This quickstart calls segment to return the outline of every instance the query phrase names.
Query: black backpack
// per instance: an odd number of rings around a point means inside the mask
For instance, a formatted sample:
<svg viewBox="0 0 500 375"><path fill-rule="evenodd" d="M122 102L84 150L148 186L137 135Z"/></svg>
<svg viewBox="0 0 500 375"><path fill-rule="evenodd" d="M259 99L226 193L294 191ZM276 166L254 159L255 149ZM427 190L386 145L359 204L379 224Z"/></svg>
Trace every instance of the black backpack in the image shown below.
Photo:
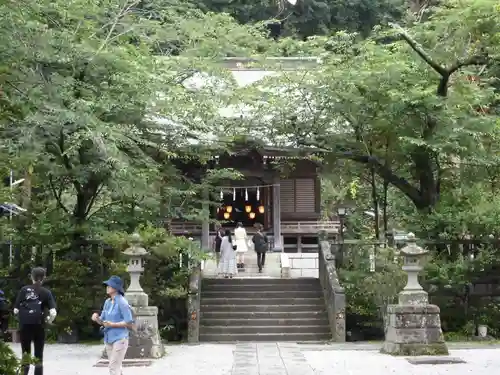
<svg viewBox="0 0 500 375"><path fill-rule="evenodd" d="M22 300L20 304L19 313L19 320L22 325L31 325L42 324L44 316L43 305L38 292L34 287L27 287L25 290L25 295Z"/></svg>

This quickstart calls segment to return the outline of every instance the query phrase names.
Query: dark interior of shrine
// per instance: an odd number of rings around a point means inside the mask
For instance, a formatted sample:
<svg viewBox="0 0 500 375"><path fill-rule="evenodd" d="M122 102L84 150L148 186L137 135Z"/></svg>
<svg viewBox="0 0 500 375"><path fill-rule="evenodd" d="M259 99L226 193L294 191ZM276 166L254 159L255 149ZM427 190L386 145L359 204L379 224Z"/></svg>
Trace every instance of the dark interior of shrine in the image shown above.
<svg viewBox="0 0 500 375"><path fill-rule="evenodd" d="M257 190L247 190L247 196L246 198L245 189L237 189L234 197L233 193L224 194L221 205L217 210L216 219L221 222L223 227L235 227L238 222L243 223L244 227L252 227L257 223L264 224L264 212L259 212L259 207L263 206L262 197L262 193L257 200ZM247 211L248 205L250 208L250 212Z"/></svg>

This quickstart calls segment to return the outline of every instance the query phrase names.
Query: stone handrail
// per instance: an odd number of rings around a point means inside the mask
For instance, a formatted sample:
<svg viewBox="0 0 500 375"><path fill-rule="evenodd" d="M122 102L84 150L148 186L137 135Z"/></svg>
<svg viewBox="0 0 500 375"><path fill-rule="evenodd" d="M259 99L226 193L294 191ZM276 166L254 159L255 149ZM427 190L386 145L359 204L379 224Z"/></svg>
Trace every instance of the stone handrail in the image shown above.
<svg viewBox="0 0 500 375"><path fill-rule="evenodd" d="M319 244L319 279L323 290L333 342L344 342L346 338L345 315L345 295L344 288L341 287L338 277L335 264L335 258L331 251L331 247L330 242L325 239L320 239Z"/></svg>
<svg viewBox="0 0 500 375"><path fill-rule="evenodd" d="M290 276L290 261L288 256L286 253L282 252L280 255L281 275L282 278L289 278Z"/></svg>
<svg viewBox="0 0 500 375"><path fill-rule="evenodd" d="M201 298L201 291L202 271L201 262L192 268L189 280L189 286L187 300L188 326L188 343L193 344L199 343L200 310Z"/></svg>

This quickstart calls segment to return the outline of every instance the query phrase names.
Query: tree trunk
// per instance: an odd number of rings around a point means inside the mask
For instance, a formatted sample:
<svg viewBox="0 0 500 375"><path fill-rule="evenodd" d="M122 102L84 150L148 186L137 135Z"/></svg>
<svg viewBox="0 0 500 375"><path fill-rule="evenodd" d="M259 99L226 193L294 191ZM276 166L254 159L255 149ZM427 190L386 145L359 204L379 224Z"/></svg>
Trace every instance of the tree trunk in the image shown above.
<svg viewBox="0 0 500 375"><path fill-rule="evenodd" d="M383 186L383 208L382 206L383 212L383 224L384 234L387 234L388 230L388 216L387 207L388 193L389 183L386 181L384 181Z"/></svg>
<svg viewBox="0 0 500 375"><path fill-rule="evenodd" d="M375 237L380 240L379 211L379 201L376 184L376 175L373 167L371 167L370 170L371 195L372 197L372 204L374 212L374 223Z"/></svg>

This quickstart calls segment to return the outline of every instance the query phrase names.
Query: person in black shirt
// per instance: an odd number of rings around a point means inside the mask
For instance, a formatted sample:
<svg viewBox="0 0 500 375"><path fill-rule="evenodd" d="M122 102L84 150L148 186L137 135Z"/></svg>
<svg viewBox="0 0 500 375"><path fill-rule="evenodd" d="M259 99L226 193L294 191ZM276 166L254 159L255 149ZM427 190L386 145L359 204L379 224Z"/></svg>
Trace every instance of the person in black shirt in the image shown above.
<svg viewBox="0 0 500 375"><path fill-rule="evenodd" d="M10 310L8 301L5 297L3 290L0 290L0 340L1 342L4 338L8 328L9 314Z"/></svg>
<svg viewBox="0 0 500 375"><path fill-rule="evenodd" d="M223 236L224 236L224 232L221 226L217 224L216 228L216 232L214 242L214 249L216 258L216 262L218 268L219 267L220 261L221 245Z"/></svg>
<svg viewBox="0 0 500 375"><path fill-rule="evenodd" d="M46 274L44 268L33 268L31 275L33 284L22 287L18 294L14 306L14 314L18 316L19 320L19 330L22 350L23 354L31 355L31 343L33 342L34 346L35 368L35 375L43 375L43 353L45 341L45 322L51 323L55 318L57 314L55 301L50 290L42 286ZM24 368L24 375L28 375L30 366L26 365Z"/></svg>
<svg viewBox="0 0 500 375"><path fill-rule="evenodd" d="M263 232L263 227L260 223L256 225L257 233L253 235L252 241L254 244L254 248L257 254L257 263L260 274L264 266L265 262L266 253L268 248L268 241L267 237Z"/></svg>

